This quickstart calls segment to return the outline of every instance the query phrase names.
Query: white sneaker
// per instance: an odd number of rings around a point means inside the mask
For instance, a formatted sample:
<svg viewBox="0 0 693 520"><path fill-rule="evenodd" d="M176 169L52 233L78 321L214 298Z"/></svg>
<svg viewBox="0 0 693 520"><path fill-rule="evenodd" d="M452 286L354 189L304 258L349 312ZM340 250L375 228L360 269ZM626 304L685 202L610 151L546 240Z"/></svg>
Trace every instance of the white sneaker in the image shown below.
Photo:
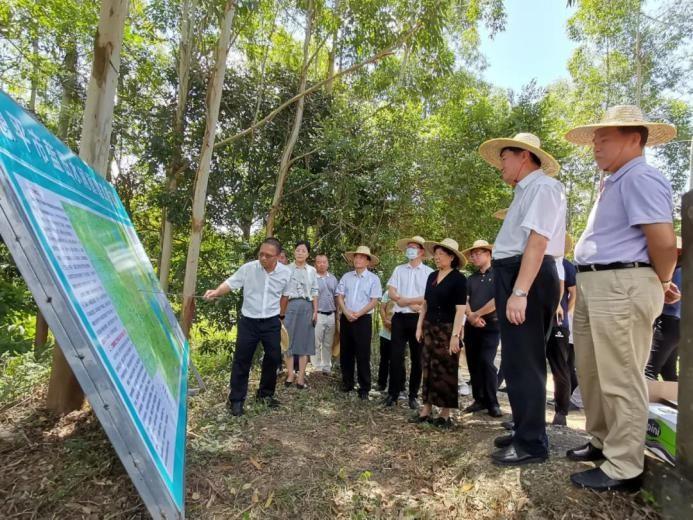
<svg viewBox="0 0 693 520"><path fill-rule="evenodd" d="M468 384L465 382L463 382L459 384L458 390L458 394L462 396L467 396L471 394L471 391Z"/></svg>

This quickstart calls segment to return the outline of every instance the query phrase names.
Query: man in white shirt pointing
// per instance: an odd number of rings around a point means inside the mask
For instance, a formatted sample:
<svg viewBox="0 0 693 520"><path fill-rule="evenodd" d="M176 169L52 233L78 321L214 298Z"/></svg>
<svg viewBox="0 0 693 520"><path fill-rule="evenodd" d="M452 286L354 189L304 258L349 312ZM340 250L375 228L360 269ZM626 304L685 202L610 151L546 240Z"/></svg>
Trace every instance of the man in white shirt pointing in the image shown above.
<svg viewBox="0 0 693 520"><path fill-rule="evenodd" d="M216 288L205 292L204 299L210 300L223 296L232 290L243 289L243 303L239 320L236 347L233 357L229 396L227 406L235 417L243 414L243 405L246 398L249 374L254 354L259 342L263 344L264 352L260 383L257 395L258 399L265 401L271 408L280 405L274 397L278 368L281 362L280 336L281 332L280 309L280 301L283 293L287 288L291 273L289 268L278 262L278 256L281 250L281 243L276 238L267 238L262 242L258 255L258 259L242 265L235 273Z"/></svg>

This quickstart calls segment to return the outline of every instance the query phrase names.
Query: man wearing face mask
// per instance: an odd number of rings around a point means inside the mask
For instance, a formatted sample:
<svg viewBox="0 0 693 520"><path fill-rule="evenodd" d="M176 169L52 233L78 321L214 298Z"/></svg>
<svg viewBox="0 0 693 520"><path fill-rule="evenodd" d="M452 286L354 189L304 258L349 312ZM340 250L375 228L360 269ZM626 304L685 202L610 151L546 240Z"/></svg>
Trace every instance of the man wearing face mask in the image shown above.
<svg viewBox="0 0 693 520"><path fill-rule="evenodd" d="M482 144L478 151L485 161L501 170L503 181L514 188L514 197L494 245L493 262L496 313L499 321L502 355L501 361L514 421L514 432L497 438L493 443L500 449L492 454L493 463L501 465L519 465L542 462L548 458L548 443L545 420L546 384L546 347L559 299L559 275L557 261L562 263L565 238L566 199L563 185L553 178L561 167L552 156L542 149L539 138L529 133L521 133L510 139L493 139Z"/></svg>
<svg viewBox="0 0 693 520"><path fill-rule="evenodd" d="M388 407L395 405L400 391L404 389L403 379L405 358L405 344L409 345L411 365L409 380L408 404L411 409L417 410L419 405L417 398L421 382L422 372L421 360L422 346L416 339L416 329L419 316L419 311L424 300L427 279L433 270L422 262L427 257L424 248L425 239L419 236L400 239L396 245L406 256L409 262L396 267L387 284L389 298L395 302L392 325L390 373L388 395L384 403Z"/></svg>
<svg viewBox="0 0 693 520"><path fill-rule="evenodd" d="M652 325L665 303L674 303L681 296L672 278L677 259L677 247L673 224L672 187L662 172L646 163L643 147L663 144L676 136L676 129L672 124L647 122L637 106L623 105L609 108L602 122L573 129L566 136L567 141L580 145L592 145L596 164L606 175L584 231L576 246L574 256L577 267L577 295L573 326L576 365L586 416L586 429L591 436L589 443L567 451L568 459L579 461L605 461L599 467L573 474L570 479L576 486L597 490L631 490L637 488L643 471L645 432L648 420L648 395L644 371L647 361L653 333Z"/></svg>

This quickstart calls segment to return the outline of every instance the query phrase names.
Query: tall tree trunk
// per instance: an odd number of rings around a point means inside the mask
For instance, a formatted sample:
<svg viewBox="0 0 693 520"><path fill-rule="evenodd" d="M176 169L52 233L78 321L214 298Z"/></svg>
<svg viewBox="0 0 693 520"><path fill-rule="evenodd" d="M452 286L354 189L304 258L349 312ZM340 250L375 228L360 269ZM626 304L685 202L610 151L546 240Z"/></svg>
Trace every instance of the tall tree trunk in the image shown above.
<svg viewBox="0 0 693 520"><path fill-rule="evenodd" d="M195 181L192 211L192 225L187 257L183 293L183 307L181 315L181 327L187 338L191 327L194 315L194 295L196 287L197 273L203 226L208 182L224 79L236 4L236 0L227 0L224 10L224 15L215 53L214 67L210 76L206 98L206 124Z"/></svg>
<svg viewBox="0 0 693 520"><path fill-rule="evenodd" d="M63 62L63 70L60 80L62 88L62 97L58 121L58 126L57 135L62 141L67 142L72 114L77 102L77 96L76 92L77 84L77 49L74 40L67 43L65 56ZM45 346L48 338L48 325L40 311L38 311L36 317L36 331L34 341L34 348L36 353L39 354Z"/></svg>
<svg viewBox="0 0 693 520"><path fill-rule="evenodd" d="M182 154L183 136L185 128L185 112L189 88L190 67L193 49L193 26L191 12L194 8L194 0L183 0L180 23L180 33L178 72L178 82L177 103L173 127L173 152L170 165L167 170L166 189L169 196L173 196L177 188L179 171L182 166ZM161 241L161 253L159 267L159 279L163 291L168 292L169 277L172 253L173 224L170 219L169 209L165 204L162 210L163 227Z"/></svg>
<svg viewBox="0 0 693 520"><path fill-rule="evenodd" d="M267 222L266 231L267 236L272 236L274 232L275 221L278 213L284 186L291 164L291 159L301 128L305 103L305 96L301 96L297 103L295 116L290 134L283 151L280 162L275 191ZM306 15L306 23L303 47L303 59L298 94L304 93L306 89L307 78L310 56L310 44L312 32L313 20L313 0L309 0Z"/></svg>
<svg viewBox="0 0 693 520"><path fill-rule="evenodd" d="M334 84L333 77L335 73L337 51L339 30L341 24L340 9L340 0L334 0L333 15L337 18L337 22L334 27L332 33L332 38L331 47L328 54L328 62L327 75L328 81L326 84L326 92L331 95L333 91Z"/></svg>
<svg viewBox="0 0 693 520"><path fill-rule="evenodd" d="M99 22L95 38L93 66L89 83L83 123L79 154L82 159L101 175L105 176L109 154L109 147L116 87L125 20L127 16L129 0L102 0ZM61 350L57 345L53 352L53 363L47 398L47 407L56 413L63 414L80 408L83 403L84 395Z"/></svg>

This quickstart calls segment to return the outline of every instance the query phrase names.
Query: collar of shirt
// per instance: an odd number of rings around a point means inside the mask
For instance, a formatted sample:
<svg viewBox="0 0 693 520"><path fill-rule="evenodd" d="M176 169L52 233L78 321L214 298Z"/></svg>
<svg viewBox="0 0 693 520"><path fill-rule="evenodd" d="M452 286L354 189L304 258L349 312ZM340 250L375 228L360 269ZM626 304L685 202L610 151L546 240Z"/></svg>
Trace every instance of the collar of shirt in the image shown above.
<svg viewBox="0 0 693 520"><path fill-rule="evenodd" d="M614 173L606 177L605 183L614 183L623 177L625 174L636 166L647 162L644 156L639 156L629 161L620 168Z"/></svg>
<svg viewBox="0 0 693 520"><path fill-rule="evenodd" d="M540 177L540 176L544 174L543 170L537 169L532 172L523 179L517 183L516 188L520 188L521 190L525 189Z"/></svg>

